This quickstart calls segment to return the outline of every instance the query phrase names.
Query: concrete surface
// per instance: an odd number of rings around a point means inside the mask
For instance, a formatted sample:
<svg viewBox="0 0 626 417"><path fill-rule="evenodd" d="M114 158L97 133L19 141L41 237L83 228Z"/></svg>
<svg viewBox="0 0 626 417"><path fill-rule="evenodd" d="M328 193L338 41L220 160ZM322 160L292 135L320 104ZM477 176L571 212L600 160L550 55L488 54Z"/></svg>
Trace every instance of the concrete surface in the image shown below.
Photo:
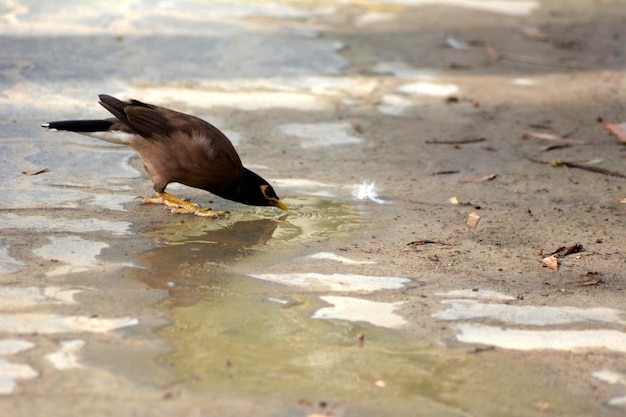
<svg viewBox="0 0 626 417"><path fill-rule="evenodd" d="M448 0L273 2L147 1L4 1L0 1L0 156L0 282L0 414L15 416L383 416L533 416L539 413L568 416L618 416L626 412L625 179L605 170L626 173L626 148L604 130L603 123L625 120L626 10L619 1L532 1ZM205 206L231 211L229 219L215 221L170 213L162 207L141 205L133 198L151 193L151 185L132 150L75 135L42 131L40 122L108 116L97 103L98 92L160 104L203 117L222 129L237 147L245 164L270 180L291 211L243 206L174 184L168 190ZM557 255L558 270L541 265L555 250L581 244L577 252ZM605 172L550 165L555 160L588 165Z"/></svg>

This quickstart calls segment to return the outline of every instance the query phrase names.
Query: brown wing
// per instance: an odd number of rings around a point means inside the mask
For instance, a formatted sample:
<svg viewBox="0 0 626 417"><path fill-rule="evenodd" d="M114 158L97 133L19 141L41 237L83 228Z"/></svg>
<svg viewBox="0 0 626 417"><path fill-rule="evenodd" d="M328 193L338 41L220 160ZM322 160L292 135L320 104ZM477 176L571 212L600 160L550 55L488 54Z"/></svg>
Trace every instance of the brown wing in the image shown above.
<svg viewBox="0 0 626 417"><path fill-rule="evenodd" d="M179 168L163 170L170 174L175 171L181 173L185 171L184 179L164 172L159 176L164 180L178 181L199 188L210 189L233 181L238 182L243 170L241 161L233 145L223 133L211 124L194 116L134 100L127 102L105 95L100 95L100 103L122 123L149 142L133 146L140 154L144 160L148 159L153 171L159 171L159 166L169 163L175 165ZM199 183L206 174L206 184L201 187ZM165 150L177 155L164 155ZM191 172L194 165L200 171ZM232 181L225 181L228 177Z"/></svg>

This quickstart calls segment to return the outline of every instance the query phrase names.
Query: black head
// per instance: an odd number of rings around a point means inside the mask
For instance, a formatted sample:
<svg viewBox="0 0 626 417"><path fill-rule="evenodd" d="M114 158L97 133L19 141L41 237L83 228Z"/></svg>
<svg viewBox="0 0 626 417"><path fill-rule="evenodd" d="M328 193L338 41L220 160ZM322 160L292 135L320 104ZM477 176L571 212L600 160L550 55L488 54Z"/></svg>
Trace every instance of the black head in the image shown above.
<svg viewBox="0 0 626 417"><path fill-rule="evenodd" d="M244 167L242 182L237 195L233 200L247 205L266 206L274 206L284 210L288 210L287 205L279 199L272 187L267 181L255 173Z"/></svg>

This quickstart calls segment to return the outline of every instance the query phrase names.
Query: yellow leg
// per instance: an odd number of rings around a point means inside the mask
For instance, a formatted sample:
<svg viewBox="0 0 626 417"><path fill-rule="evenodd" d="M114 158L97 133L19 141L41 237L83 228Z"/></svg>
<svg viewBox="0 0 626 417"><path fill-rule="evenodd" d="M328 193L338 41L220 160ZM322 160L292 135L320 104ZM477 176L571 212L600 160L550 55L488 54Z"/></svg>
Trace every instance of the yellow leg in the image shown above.
<svg viewBox="0 0 626 417"><path fill-rule="evenodd" d="M182 199L165 192L161 193L157 192L157 198L149 198L141 196L137 197L143 201L143 203L154 204L164 204L171 208L172 213L183 214L187 214L192 213L198 216L214 218L224 217L229 212L221 211L214 211L210 209L201 209L198 205Z"/></svg>

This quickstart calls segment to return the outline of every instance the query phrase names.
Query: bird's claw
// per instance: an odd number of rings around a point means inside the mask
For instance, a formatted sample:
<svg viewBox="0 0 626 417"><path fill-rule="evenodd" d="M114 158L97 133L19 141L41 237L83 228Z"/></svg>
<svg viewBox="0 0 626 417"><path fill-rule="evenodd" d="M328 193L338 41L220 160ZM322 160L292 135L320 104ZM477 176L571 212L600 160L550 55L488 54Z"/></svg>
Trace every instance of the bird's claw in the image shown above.
<svg viewBox="0 0 626 417"><path fill-rule="evenodd" d="M158 193L158 197L148 198L150 197L140 196L136 197L136 199L140 199L144 204L162 204L167 205L172 213L179 214L193 214L202 217L206 217L214 219L225 217L225 216L231 214L226 211L214 211L209 208L203 209L199 205L177 197L167 193Z"/></svg>
<svg viewBox="0 0 626 417"><path fill-rule="evenodd" d="M210 218L215 219L222 218L231 213L224 211L214 211L209 208L204 209L196 207L177 207L171 206L171 212L177 214L193 214L197 216Z"/></svg>

